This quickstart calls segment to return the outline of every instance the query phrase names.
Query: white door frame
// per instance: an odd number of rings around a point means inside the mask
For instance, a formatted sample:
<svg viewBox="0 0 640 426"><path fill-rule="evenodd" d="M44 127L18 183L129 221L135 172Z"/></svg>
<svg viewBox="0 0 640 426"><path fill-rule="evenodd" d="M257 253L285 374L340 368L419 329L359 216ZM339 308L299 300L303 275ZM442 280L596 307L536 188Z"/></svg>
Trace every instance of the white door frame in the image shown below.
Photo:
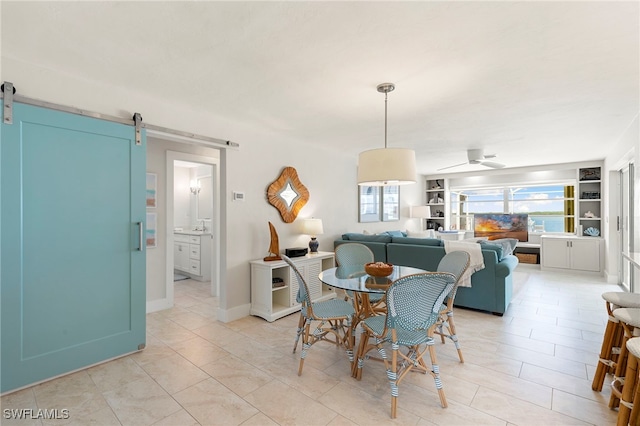
<svg viewBox="0 0 640 426"><path fill-rule="evenodd" d="M220 160L216 158L182 152L166 151L166 237L167 241L166 260L166 297L169 307L173 307L174 297L174 283L173 279L174 265L173 249L174 237L174 161L179 160L208 165L212 165L213 189L213 213L211 223L212 240L211 279L211 294L215 297L220 297Z"/></svg>

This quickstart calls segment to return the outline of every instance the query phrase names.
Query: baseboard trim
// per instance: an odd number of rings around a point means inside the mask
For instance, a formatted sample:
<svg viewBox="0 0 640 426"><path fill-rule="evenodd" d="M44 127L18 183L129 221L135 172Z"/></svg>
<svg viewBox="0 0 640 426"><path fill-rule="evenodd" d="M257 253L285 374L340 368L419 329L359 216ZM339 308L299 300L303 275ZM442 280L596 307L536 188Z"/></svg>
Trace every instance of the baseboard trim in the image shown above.
<svg viewBox="0 0 640 426"><path fill-rule="evenodd" d="M146 314L167 309L171 308L172 306L168 298L163 298L165 299L160 299L151 301L147 301L146 306Z"/></svg>
<svg viewBox="0 0 640 426"><path fill-rule="evenodd" d="M225 323L231 322L248 316L250 315L251 304L246 304L227 310L220 308L218 310L217 317L218 321Z"/></svg>

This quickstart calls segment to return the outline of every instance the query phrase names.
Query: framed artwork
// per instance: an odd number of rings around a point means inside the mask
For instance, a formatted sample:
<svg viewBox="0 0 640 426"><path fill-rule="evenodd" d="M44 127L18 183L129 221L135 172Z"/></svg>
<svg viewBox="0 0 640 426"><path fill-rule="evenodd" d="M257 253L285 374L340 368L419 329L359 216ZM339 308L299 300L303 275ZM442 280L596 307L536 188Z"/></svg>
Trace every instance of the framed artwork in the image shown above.
<svg viewBox="0 0 640 426"><path fill-rule="evenodd" d="M157 208L157 174L153 173L146 173L146 208Z"/></svg>
<svg viewBox="0 0 640 426"><path fill-rule="evenodd" d="M375 186L359 186L359 200L358 204L359 208L358 222L377 222L381 220L380 210L381 202L381 187Z"/></svg>
<svg viewBox="0 0 640 426"><path fill-rule="evenodd" d="M400 220L400 187L396 185L397 186L386 186L382 187L382 221L396 221Z"/></svg>
<svg viewBox="0 0 640 426"><path fill-rule="evenodd" d="M146 212L146 229L145 233L146 247L149 248L153 248L157 247L157 213L153 212Z"/></svg>

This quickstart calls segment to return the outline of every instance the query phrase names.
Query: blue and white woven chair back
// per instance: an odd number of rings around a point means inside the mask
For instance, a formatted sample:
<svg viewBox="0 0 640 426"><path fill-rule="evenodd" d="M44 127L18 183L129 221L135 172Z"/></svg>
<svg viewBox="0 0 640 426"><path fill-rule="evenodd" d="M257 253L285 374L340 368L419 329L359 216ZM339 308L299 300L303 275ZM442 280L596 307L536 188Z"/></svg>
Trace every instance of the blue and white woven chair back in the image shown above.
<svg viewBox="0 0 640 426"><path fill-rule="evenodd" d="M306 282L297 268L293 263L290 258L285 255L281 255L281 257L291 268L294 272L296 276L298 283L298 290L296 300L299 303L306 303L307 306L311 307L311 301L308 288Z"/></svg>
<svg viewBox="0 0 640 426"><path fill-rule="evenodd" d="M453 274L456 278L456 285L461 277L468 268L470 264L470 257L469 253L462 251L454 251L446 254L440 261L437 268L437 272L447 272ZM457 284L449 297L453 299L457 290Z"/></svg>
<svg viewBox="0 0 640 426"><path fill-rule="evenodd" d="M366 245L358 243L344 243L335 248L335 255L337 266L356 265L363 265L374 261L374 254Z"/></svg>
<svg viewBox="0 0 640 426"><path fill-rule="evenodd" d="M457 278L449 273L430 272L410 275L399 279L392 283L387 292L387 325L391 328L400 327L410 331L427 329L437 321L440 308L444 300L451 291Z"/></svg>

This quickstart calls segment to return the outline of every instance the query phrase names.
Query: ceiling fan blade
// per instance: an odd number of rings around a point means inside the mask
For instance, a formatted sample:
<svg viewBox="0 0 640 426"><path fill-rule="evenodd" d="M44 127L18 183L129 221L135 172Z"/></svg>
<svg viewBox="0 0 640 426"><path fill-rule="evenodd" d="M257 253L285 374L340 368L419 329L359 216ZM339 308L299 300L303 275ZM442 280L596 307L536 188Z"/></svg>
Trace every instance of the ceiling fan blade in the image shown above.
<svg viewBox="0 0 640 426"><path fill-rule="evenodd" d="M487 159L491 158L495 158L498 156L495 154L487 154L489 155L484 155L484 158Z"/></svg>
<svg viewBox="0 0 640 426"><path fill-rule="evenodd" d="M457 167L468 164L469 163L465 162L463 163L462 163L446 167L438 169L436 170L439 171L444 170L452 168Z"/></svg>
<svg viewBox="0 0 640 426"><path fill-rule="evenodd" d="M504 164L492 162L484 161L481 164L488 167L497 169L502 168L506 167L505 166Z"/></svg>

